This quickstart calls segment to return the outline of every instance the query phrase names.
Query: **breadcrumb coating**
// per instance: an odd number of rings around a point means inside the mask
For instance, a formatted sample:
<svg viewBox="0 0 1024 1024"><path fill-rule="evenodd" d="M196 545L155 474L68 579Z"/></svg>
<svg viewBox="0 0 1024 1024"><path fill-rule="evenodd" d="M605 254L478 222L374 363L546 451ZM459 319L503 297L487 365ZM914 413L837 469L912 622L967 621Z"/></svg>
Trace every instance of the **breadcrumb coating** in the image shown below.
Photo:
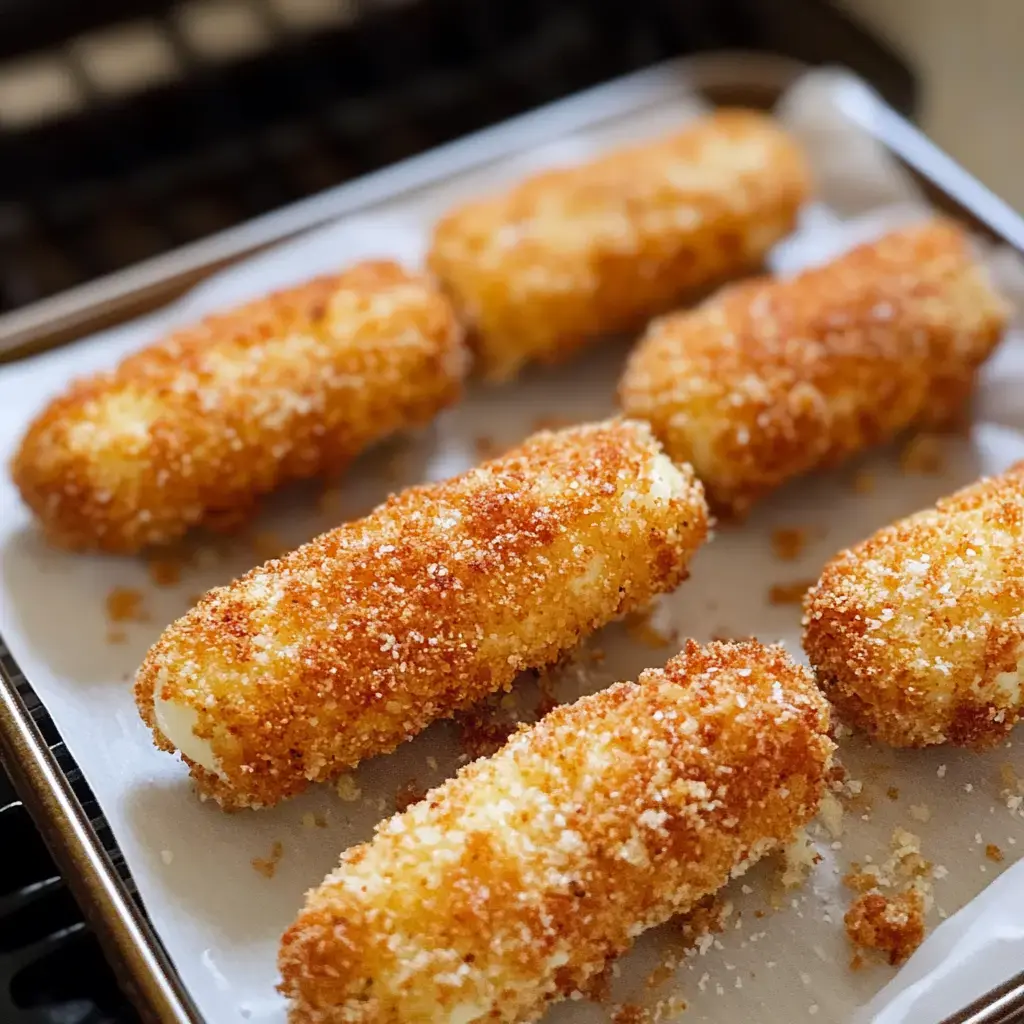
<svg viewBox="0 0 1024 1024"><path fill-rule="evenodd" d="M288 481L337 472L371 443L397 431L426 422L459 397L467 360L463 335L448 301L423 279L390 262L368 262L268 296L179 331L123 361L114 371L81 380L50 404L32 424L11 466L15 482L51 540L62 547L128 553L176 539L194 525L230 527L247 517L259 497Z"/></svg>
<svg viewBox="0 0 1024 1024"><path fill-rule="evenodd" d="M796 144L775 121L759 113L729 110L712 114L671 137L613 153L583 166L552 171L529 179L503 195L472 202L448 214L436 227L428 261L468 325L482 374L491 379L511 378L526 362L560 362L590 339L640 327L648 318L721 281L758 268L769 248L793 229L798 210L810 192L808 164Z"/></svg>
<svg viewBox="0 0 1024 1024"><path fill-rule="evenodd" d="M1001 338L1010 311L971 254L965 233L951 222L934 220L862 245L829 264L783 280L764 278L727 289L695 310L669 316L654 324L630 359L619 390L625 414L650 421L672 458L690 461L705 484L713 506L736 516L787 480L814 469L836 464L860 450L887 441L908 427L946 426L961 414L973 388L976 371Z"/></svg>
<svg viewBox="0 0 1024 1024"><path fill-rule="evenodd" d="M371 1021L504 1022L534 1021L554 1002L580 991L644 931L692 908L774 847L784 844L816 813L831 753L827 706L810 678L782 649L751 641L702 647L691 640L667 665L553 711L532 728L519 731L494 757L473 762L412 807L378 826L374 840L346 851L338 868L307 896L305 907L283 939L279 961L292 1024L358 1024Z"/></svg>
<svg viewBox="0 0 1024 1024"><path fill-rule="evenodd" d="M1024 698L1024 462L999 476L982 480L938 502L937 506L887 527L831 561L805 601L804 648L826 694L848 720L884 742L905 748L945 743L980 748L996 745L1020 718Z"/></svg>
<svg viewBox="0 0 1024 1024"><path fill-rule="evenodd" d="M340 527L212 592L155 643L137 676L136 700L160 747L182 749L202 792L229 806L267 806L302 789L309 781L331 779L370 755L388 752L432 723L510 685L521 670L545 666L574 645L581 636L679 584L709 528L702 489L688 467L677 468L665 457L646 424L617 420L536 436L506 455L449 481L407 489L362 519Z"/></svg>

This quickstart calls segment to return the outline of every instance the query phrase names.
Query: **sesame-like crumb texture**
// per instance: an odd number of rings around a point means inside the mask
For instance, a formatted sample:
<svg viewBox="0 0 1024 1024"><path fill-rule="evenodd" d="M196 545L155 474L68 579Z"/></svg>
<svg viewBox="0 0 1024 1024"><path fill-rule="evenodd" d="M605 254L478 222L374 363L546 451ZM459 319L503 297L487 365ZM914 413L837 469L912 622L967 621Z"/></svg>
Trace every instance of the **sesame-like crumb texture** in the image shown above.
<svg viewBox="0 0 1024 1024"><path fill-rule="evenodd" d="M854 548L841 552L829 563L805 602L804 647L826 693L848 720L883 741L900 747L947 743L982 748L999 742L1021 715L1024 694L1024 462L999 476L981 480L928 509L883 529Z"/></svg>
<svg viewBox="0 0 1024 1024"><path fill-rule="evenodd" d="M114 371L81 380L50 404L32 424L12 464L13 479L52 541L67 548L128 552L173 540L195 524L229 528L247 517L259 497L287 481L336 472L372 442L401 429L423 423L459 397L466 361L463 337L449 302L422 279L389 262L370 262L263 298L179 331L122 362Z"/></svg>
<svg viewBox="0 0 1024 1024"><path fill-rule="evenodd" d="M374 840L346 851L339 867L308 895L305 908L284 936L279 961L293 1024L354 1024L373 1021L514 1022L536 1020L548 1004L582 990L643 931L693 907L772 848L784 843L816 813L833 745L827 736L828 708L808 674L780 648L749 642L700 646L692 641L665 666L555 710L531 729L520 731L493 757L472 763L407 811L379 825Z"/></svg>
<svg viewBox="0 0 1024 1024"><path fill-rule="evenodd" d="M860 895L852 903L844 918L845 931L851 944L862 949L883 952L892 966L903 964L923 941L925 930L924 896L915 889L910 889L894 895L871 892Z"/></svg>
<svg viewBox="0 0 1024 1024"><path fill-rule="evenodd" d="M519 671L551 663L588 632L679 584L709 528L702 490L689 469L672 466L645 424L617 420L534 436L505 456L446 482L412 488L392 498L367 517L333 530L209 595L167 630L149 653L137 676L136 693L142 716L155 728L153 695L195 711L195 735L210 743L219 763L220 775L193 766L201 790L228 805L268 805L303 788L308 781L330 779L368 756L390 751L431 723L510 685ZM157 745L170 746L155 727Z"/></svg>
<svg viewBox="0 0 1024 1024"><path fill-rule="evenodd" d="M809 195L809 171L797 144L771 119L751 111L723 111L703 119L681 132L654 142L616 152L582 166L553 171L531 178L505 194L467 204L447 215L436 227L428 262L470 327L482 374L493 379L511 378L528 361L559 362L589 339L642 326L650 316L668 310L688 295L760 266L769 248L793 229L799 207Z"/></svg>
<svg viewBox="0 0 1024 1024"><path fill-rule="evenodd" d="M763 278L728 288L693 311L676 314L656 322L631 357L620 386L620 402L628 415L650 421L672 457L692 462L714 507L737 515L785 481L816 468L833 465L912 426L943 426L959 418L972 390L976 371L1001 338L1010 311L970 252L965 234L950 222L937 220L895 232L853 250L831 263L787 279Z"/></svg>

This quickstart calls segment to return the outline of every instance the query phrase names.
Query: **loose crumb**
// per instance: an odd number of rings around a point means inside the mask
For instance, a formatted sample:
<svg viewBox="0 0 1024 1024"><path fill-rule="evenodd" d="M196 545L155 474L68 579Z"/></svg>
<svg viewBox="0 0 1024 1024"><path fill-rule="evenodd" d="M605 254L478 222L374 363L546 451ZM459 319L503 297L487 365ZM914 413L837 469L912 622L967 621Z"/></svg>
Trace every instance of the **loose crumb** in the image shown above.
<svg viewBox="0 0 1024 1024"><path fill-rule="evenodd" d="M148 620L148 614L144 607L144 597L141 591L133 588L115 587L108 592L106 599L106 612L109 620L116 623L125 622L144 622Z"/></svg>
<svg viewBox="0 0 1024 1024"><path fill-rule="evenodd" d="M886 955L891 966L903 964L924 940L924 897L915 889L908 890L890 897L877 892L869 892L857 897L851 905L844 918L845 930L850 942L861 949L878 951Z"/></svg>
<svg viewBox="0 0 1024 1024"><path fill-rule="evenodd" d="M351 775L343 775L335 782L335 788L338 795L344 802L354 802L360 799L362 794L360 788Z"/></svg>
<svg viewBox="0 0 1024 1024"><path fill-rule="evenodd" d="M160 852L162 863L169 866L174 860L174 852L169 849L162 849Z"/></svg>
<svg viewBox="0 0 1024 1024"><path fill-rule="evenodd" d="M477 457L482 460L486 460L494 458L502 454L502 448L494 438L486 435L479 435L474 438L474 447Z"/></svg>
<svg viewBox="0 0 1024 1024"><path fill-rule="evenodd" d="M866 495L874 493L876 488L876 477L871 471L864 469L860 469L854 474L851 481L851 487L856 494Z"/></svg>
<svg viewBox="0 0 1024 1024"><path fill-rule="evenodd" d="M426 794L426 789L419 784L414 780L409 780L398 788L395 797L395 808L397 813L402 813L411 805L422 799Z"/></svg>
<svg viewBox="0 0 1024 1024"><path fill-rule="evenodd" d="M927 434L919 434L909 440L902 450L900 457L901 470L905 474L928 475L940 475L945 469L945 455L943 443L938 436Z"/></svg>
<svg viewBox="0 0 1024 1024"><path fill-rule="evenodd" d="M899 800L900 792L898 788L894 786L887 787L886 794L891 801L895 801Z"/></svg>
<svg viewBox="0 0 1024 1024"><path fill-rule="evenodd" d="M816 580L801 580L772 585L769 590L769 603L773 605L786 605L801 604L807 591L815 584Z"/></svg>
<svg viewBox="0 0 1024 1024"><path fill-rule="evenodd" d="M158 586L174 586L180 582L186 559L178 555L165 553L158 556L152 556L147 563L147 568L149 576L153 583Z"/></svg>
<svg viewBox="0 0 1024 1024"><path fill-rule="evenodd" d="M269 857L265 858L253 858L251 862L253 868L256 872L269 879L273 877L280 862L283 856L283 844L279 841L275 841L272 845Z"/></svg>
<svg viewBox="0 0 1024 1024"><path fill-rule="evenodd" d="M776 558L783 561L792 561L798 559L805 549L808 538L808 532L805 528L793 527L788 528L784 527L774 529L771 540L773 551Z"/></svg>
<svg viewBox="0 0 1024 1024"><path fill-rule="evenodd" d="M802 884L816 864L820 862L821 858L806 831L802 828L784 850L783 870L780 876L779 880L784 889L794 888Z"/></svg>
<svg viewBox="0 0 1024 1024"><path fill-rule="evenodd" d="M1004 854L998 845L990 843L986 845L985 852L987 858L994 863L1001 863L1004 859Z"/></svg>
<svg viewBox="0 0 1024 1024"><path fill-rule="evenodd" d="M678 636L673 633L666 633L660 630L652 624L651 619L653 612L652 607L628 613L624 620L627 633L631 638L651 648L662 648L678 643Z"/></svg>

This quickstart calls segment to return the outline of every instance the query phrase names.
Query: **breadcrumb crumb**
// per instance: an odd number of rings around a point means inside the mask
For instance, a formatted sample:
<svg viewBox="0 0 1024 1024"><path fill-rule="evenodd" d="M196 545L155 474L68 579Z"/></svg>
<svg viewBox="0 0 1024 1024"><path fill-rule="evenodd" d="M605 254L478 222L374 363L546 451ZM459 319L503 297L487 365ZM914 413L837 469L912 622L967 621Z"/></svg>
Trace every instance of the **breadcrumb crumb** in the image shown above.
<svg viewBox="0 0 1024 1024"><path fill-rule="evenodd" d="M773 551L777 559L784 561L793 561L798 559L805 549L809 538L809 532L806 528L792 527L780 527L773 530L771 539Z"/></svg>
<svg viewBox="0 0 1024 1024"><path fill-rule="evenodd" d="M134 622L139 623L148 621L149 616L144 604L144 595L139 589L118 586L111 589L108 593L106 599L106 611L108 619L113 623Z"/></svg>
<svg viewBox="0 0 1024 1024"><path fill-rule="evenodd" d="M917 948L924 939L924 902L922 894L912 888L889 897L876 892L865 893L854 900L844 918L846 933L850 942L861 949L883 952L892 966L901 965Z"/></svg>
<svg viewBox="0 0 1024 1024"><path fill-rule="evenodd" d="M259 874L268 879L273 877L284 853L283 844L279 841L274 841L269 856L265 858L253 858L251 864L254 870Z"/></svg>

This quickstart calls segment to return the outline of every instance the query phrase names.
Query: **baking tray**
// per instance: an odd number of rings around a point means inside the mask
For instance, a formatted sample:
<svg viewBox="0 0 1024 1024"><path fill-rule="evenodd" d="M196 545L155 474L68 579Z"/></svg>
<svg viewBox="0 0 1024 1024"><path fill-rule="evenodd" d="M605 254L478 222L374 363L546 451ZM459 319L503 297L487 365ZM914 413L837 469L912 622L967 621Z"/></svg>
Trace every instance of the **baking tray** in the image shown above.
<svg viewBox="0 0 1024 1024"><path fill-rule="evenodd" d="M221 267L310 228L399 197L407 198L454 173L487 168L526 146L540 145L582 125L596 105L607 116L614 114L625 82L621 79L427 153L106 280L0 319L0 352L7 357L52 346L156 307ZM36 721L42 712L30 685L0 643L0 751L17 787L116 969L122 984L145 1018L165 1024L203 1024L161 944L103 845L96 820L89 819ZM970 222L977 229L1024 252L1024 220L959 167L861 81L847 77L836 98L842 112L888 148L922 183L935 206ZM805 68L797 62L759 54L728 53L685 58L670 64L672 73L711 103L770 107ZM963 1024L1006 1024L1024 1014L1024 978L1018 977L948 1019Z"/></svg>

